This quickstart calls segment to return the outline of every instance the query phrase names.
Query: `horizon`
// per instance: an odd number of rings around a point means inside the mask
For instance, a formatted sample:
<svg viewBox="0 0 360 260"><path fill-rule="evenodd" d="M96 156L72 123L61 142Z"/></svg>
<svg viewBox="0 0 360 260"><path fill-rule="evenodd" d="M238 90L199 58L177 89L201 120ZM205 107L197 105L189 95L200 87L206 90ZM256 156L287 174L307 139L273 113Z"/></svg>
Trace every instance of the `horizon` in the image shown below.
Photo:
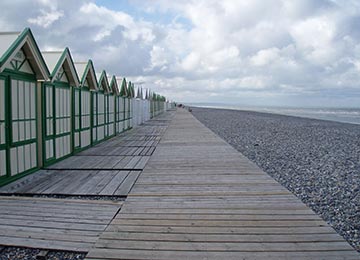
<svg viewBox="0 0 360 260"><path fill-rule="evenodd" d="M92 59L97 71L106 70L108 74L124 77L133 82L138 82L137 87L148 88L172 100L184 103L201 102L221 102L229 105L237 102L254 106L339 107L360 107L360 29L358 25L360 18L360 2L353 0L342 1L338 0L268 0L225 0L220 2L213 0L186 0L178 2L162 0L147 1L133 0L116 1L106 0L81 0L77 1L63 0L25 0L17 1L3 0L0 5L5 11L0 21L0 31L20 31L29 26L33 32L41 51L61 50L68 46L75 61Z"/></svg>

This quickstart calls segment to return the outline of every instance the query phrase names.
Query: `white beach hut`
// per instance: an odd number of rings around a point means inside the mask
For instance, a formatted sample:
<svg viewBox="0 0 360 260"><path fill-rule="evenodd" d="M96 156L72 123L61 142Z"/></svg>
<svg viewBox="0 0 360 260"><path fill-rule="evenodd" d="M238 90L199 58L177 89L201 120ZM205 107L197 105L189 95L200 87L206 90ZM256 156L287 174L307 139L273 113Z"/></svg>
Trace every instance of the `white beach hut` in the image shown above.
<svg viewBox="0 0 360 260"><path fill-rule="evenodd" d="M69 49L67 48L63 51L42 52L45 62L51 73L49 81L43 82L42 95L42 116L43 122L42 126L43 134L42 138L43 150L43 165L49 165L72 154L73 150L73 146L72 141L74 130L72 119L73 117L72 113L73 107L72 96L73 88L79 86L79 80Z"/></svg>
<svg viewBox="0 0 360 260"><path fill-rule="evenodd" d="M76 62L74 63L80 79L80 84L78 88L74 88L74 150L75 152L83 150L91 145L92 127L92 118L93 106L91 100L91 91L97 91L98 85L94 68L92 61L88 60L87 62Z"/></svg>
<svg viewBox="0 0 360 260"><path fill-rule="evenodd" d="M106 122L108 114L108 100L107 96L110 91L108 80L105 70L104 69L101 73L97 73L96 75L98 79L98 90L92 93L93 114L93 121L92 119L93 125L92 144L95 144L105 139L108 135Z"/></svg>
<svg viewBox="0 0 360 260"><path fill-rule="evenodd" d="M36 90L42 88L41 84L37 84L38 80L44 81L48 79L50 74L32 33L30 29L26 28L20 33L0 33L0 184L4 184L34 171L40 166L39 153L39 141L41 134L38 124L40 120L38 101L41 97L40 92Z"/></svg>

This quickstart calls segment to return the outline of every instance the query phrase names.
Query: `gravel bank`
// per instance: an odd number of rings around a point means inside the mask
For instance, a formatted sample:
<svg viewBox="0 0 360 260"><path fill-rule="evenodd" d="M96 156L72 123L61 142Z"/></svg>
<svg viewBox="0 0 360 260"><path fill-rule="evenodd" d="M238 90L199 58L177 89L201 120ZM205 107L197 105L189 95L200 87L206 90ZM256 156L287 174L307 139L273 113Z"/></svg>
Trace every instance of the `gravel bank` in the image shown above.
<svg viewBox="0 0 360 260"><path fill-rule="evenodd" d="M360 251L360 125L356 125L286 116L255 112L219 109L197 108L192 108L193 115L205 125L242 153L298 197L326 221L353 246L356 250Z"/></svg>

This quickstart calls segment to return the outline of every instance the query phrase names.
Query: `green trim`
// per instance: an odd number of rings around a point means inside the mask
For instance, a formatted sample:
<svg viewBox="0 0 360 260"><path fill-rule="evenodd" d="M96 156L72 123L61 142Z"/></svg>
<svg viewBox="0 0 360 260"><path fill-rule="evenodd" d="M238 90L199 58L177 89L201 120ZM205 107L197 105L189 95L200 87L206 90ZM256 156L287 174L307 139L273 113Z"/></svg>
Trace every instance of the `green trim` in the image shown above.
<svg viewBox="0 0 360 260"><path fill-rule="evenodd" d="M60 81L60 80L63 75L64 74L66 74L66 78L70 81L69 77L66 72L65 69L63 72L60 78L59 76L58 78L58 73L60 69L64 66L66 60L69 58L69 66L71 67L70 72L74 80L73 84L77 86L78 85L80 84L79 78L77 74L76 70L70 51L68 47L66 47L62 53L53 70L50 75L51 80L54 81ZM70 84L71 84L71 82L67 83Z"/></svg>
<svg viewBox="0 0 360 260"><path fill-rule="evenodd" d="M36 81L36 77L35 74L31 74L19 71L13 71L6 68L0 75L7 76L16 77L17 79L26 80Z"/></svg>
<svg viewBox="0 0 360 260"><path fill-rule="evenodd" d="M127 95L127 88L126 84L127 86L126 78L123 78L122 84L121 87L120 96L125 97L127 97L128 93Z"/></svg>
<svg viewBox="0 0 360 260"><path fill-rule="evenodd" d="M94 78L91 81L94 88L92 89L91 90L91 86L86 87L90 89L90 91L97 91L98 89L98 83L94 67L92 60L89 59L86 66L80 81L80 87L83 88L89 74L90 72L90 77L91 79ZM93 77L91 77L92 74ZM88 82L89 84L89 79Z"/></svg>
<svg viewBox="0 0 360 260"><path fill-rule="evenodd" d="M113 94L117 96L121 94L120 93L116 78L117 77L113 75L111 79L110 86L110 87L112 90Z"/></svg>
<svg viewBox="0 0 360 260"><path fill-rule="evenodd" d="M110 88L106 72L107 71L103 70L100 76L100 79L98 81L99 90L102 91L107 92L105 93L110 93L113 91ZM102 84L104 81L105 87L104 89Z"/></svg>
<svg viewBox="0 0 360 260"><path fill-rule="evenodd" d="M50 73L42 56L39 48L37 44L30 28L25 28L18 36L16 40L15 40L1 57L0 60L0 66L3 66L8 60L15 51L27 36L29 36L30 41L34 44L36 51L34 54L38 56L41 63L41 64L38 65L45 71L46 75L41 75L49 77ZM47 78L43 78L41 79L45 79ZM21 48L23 47L22 45Z"/></svg>

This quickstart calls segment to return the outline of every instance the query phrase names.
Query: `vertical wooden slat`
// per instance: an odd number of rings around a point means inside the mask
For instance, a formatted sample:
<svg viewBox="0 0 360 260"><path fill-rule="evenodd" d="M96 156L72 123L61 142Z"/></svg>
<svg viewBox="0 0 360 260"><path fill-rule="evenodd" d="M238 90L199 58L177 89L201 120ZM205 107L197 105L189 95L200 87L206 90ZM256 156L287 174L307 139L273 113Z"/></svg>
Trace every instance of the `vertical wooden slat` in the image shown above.
<svg viewBox="0 0 360 260"><path fill-rule="evenodd" d="M12 176L16 175L18 172L18 163L17 152L17 148L15 147L16 148L11 148L10 151L10 158L11 174Z"/></svg>
<svg viewBox="0 0 360 260"><path fill-rule="evenodd" d="M3 144L5 144L5 84L4 80L0 80L0 145Z"/></svg>
<svg viewBox="0 0 360 260"><path fill-rule="evenodd" d="M6 158L6 151L4 150L0 150L0 176L2 176L6 175L6 169L7 165Z"/></svg>

